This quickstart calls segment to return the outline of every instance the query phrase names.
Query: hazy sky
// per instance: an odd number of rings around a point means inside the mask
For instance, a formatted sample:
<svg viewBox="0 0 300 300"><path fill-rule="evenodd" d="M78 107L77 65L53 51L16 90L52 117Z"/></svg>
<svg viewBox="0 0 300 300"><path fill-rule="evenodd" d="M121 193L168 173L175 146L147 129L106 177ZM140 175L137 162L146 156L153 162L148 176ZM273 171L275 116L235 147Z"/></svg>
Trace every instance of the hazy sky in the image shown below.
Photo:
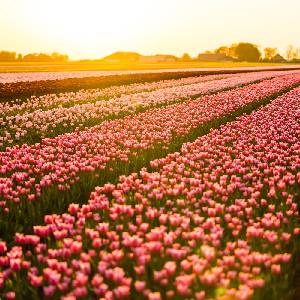
<svg viewBox="0 0 300 300"><path fill-rule="evenodd" d="M300 48L300 0L181 0L60 0L0 0L0 49L13 50L21 53L36 52L49 52L57 51L68 54L73 58L99 58L117 50L130 51L135 51L145 54L168 53L179 55L185 52L195 55L206 49L213 49L223 44L229 44L239 41L249 41L264 47L268 46L277 47L283 52L288 44L292 44Z"/></svg>

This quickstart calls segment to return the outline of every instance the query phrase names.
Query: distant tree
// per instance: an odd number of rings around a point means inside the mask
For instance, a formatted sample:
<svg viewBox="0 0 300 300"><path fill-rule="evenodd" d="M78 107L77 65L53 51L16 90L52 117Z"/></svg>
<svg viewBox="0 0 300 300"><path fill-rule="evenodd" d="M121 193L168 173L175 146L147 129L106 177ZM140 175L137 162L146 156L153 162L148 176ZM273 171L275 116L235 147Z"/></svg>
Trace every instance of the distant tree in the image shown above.
<svg viewBox="0 0 300 300"><path fill-rule="evenodd" d="M232 43L232 45L228 47L229 46L221 46L214 51L215 54L221 54L225 55L229 57L237 58L237 56L235 52L237 46L238 45L234 43L233 45Z"/></svg>
<svg viewBox="0 0 300 300"><path fill-rule="evenodd" d="M67 55L63 55L57 52L53 52L51 55L52 61L57 62L66 62L68 61L68 57Z"/></svg>
<svg viewBox="0 0 300 300"><path fill-rule="evenodd" d="M300 48L295 48L295 46L289 55L290 58L288 59L289 61L299 63L300 61Z"/></svg>
<svg viewBox="0 0 300 300"><path fill-rule="evenodd" d="M181 58L182 61L190 61L191 60L191 56L187 53L184 53Z"/></svg>
<svg viewBox="0 0 300 300"><path fill-rule="evenodd" d="M286 52L286 56L287 60L292 61L296 61L300 60L300 47L297 48L292 45L289 45L287 48Z"/></svg>
<svg viewBox="0 0 300 300"><path fill-rule="evenodd" d="M266 59L271 60L278 52L277 48L274 48L268 47L264 49L264 55Z"/></svg>
<svg viewBox="0 0 300 300"><path fill-rule="evenodd" d="M234 51L237 58L238 59L241 61L255 62L259 61L261 54L257 46L253 44L249 43L240 43L235 47L235 51Z"/></svg>
<svg viewBox="0 0 300 300"><path fill-rule="evenodd" d="M297 57L296 57L299 61L300 57L300 47L298 47L296 51L297 55L296 53Z"/></svg>
<svg viewBox="0 0 300 300"><path fill-rule="evenodd" d="M23 57L23 61L28 62L64 62L68 61L68 57L67 55L63 55L56 52L55 52L50 55L43 53L32 53L28 54Z"/></svg>
<svg viewBox="0 0 300 300"><path fill-rule="evenodd" d="M50 56L46 54L40 53L41 54L35 53L31 53L29 54L28 54L23 57L23 61L26 62L47 62L51 61L50 58Z"/></svg>
<svg viewBox="0 0 300 300"><path fill-rule="evenodd" d="M228 56L232 57L237 58L236 52L236 48L238 44L237 43L233 43L229 48L229 52Z"/></svg>
<svg viewBox="0 0 300 300"><path fill-rule="evenodd" d="M287 48L286 52L286 56L287 60L292 60L296 58L297 58L297 50L293 45L289 45Z"/></svg>
<svg viewBox="0 0 300 300"><path fill-rule="evenodd" d="M298 47L295 52L296 52L296 59L300 59L300 47Z"/></svg>
<svg viewBox="0 0 300 300"><path fill-rule="evenodd" d="M11 62L16 61L16 52L2 51L0 53L0 61L5 62Z"/></svg>
<svg viewBox="0 0 300 300"><path fill-rule="evenodd" d="M231 52L230 48L226 46L221 46L215 50L214 53L217 54L223 54L227 56L230 56Z"/></svg>
<svg viewBox="0 0 300 300"><path fill-rule="evenodd" d="M23 59L23 58L22 54L18 54L17 59L17 61L21 62Z"/></svg>

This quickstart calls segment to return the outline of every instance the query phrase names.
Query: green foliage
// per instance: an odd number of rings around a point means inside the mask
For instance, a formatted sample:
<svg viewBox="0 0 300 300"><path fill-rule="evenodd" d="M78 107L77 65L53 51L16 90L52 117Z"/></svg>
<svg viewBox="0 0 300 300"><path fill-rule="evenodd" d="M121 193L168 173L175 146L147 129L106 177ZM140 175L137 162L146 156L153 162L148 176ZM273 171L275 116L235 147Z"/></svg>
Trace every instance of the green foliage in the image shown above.
<svg viewBox="0 0 300 300"><path fill-rule="evenodd" d="M235 54L238 60L243 61L254 62L258 62L261 56L261 54L257 46L253 44L249 43L240 43L236 46L235 50Z"/></svg>
<svg viewBox="0 0 300 300"><path fill-rule="evenodd" d="M0 54L0 61L3 62L11 62L16 61L16 53L14 52L5 51L1 51Z"/></svg>

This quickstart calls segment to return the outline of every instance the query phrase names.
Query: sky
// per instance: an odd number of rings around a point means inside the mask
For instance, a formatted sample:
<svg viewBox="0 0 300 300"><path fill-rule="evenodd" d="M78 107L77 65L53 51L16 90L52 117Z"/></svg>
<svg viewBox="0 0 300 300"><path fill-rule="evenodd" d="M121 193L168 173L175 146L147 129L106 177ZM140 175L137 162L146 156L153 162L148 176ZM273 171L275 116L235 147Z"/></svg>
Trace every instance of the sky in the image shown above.
<svg viewBox="0 0 300 300"><path fill-rule="evenodd" d="M54 51L69 54L71 59L100 58L115 51L133 51L148 55L155 54L172 54L180 56L186 52L195 57L200 52L214 49L221 45L229 45L235 42L244 41L251 42L263 47L277 47L283 55L286 48L290 43L300 48L300 0L294 0L153 0L0 0L0 49L21 53L38 52L52 53Z"/></svg>

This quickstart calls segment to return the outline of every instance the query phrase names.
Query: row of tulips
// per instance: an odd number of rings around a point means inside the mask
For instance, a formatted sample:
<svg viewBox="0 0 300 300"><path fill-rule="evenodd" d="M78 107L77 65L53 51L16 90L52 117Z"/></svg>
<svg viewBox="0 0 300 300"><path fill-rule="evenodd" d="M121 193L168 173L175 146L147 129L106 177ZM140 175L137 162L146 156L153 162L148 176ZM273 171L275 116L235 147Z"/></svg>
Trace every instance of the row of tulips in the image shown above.
<svg viewBox="0 0 300 300"><path fill-rule="evenodd" d="M128 70L102 71L92 70L90 71L73 71L51 72L35 72L13 73L0 73L0 83L4 84L6 83L29 82L36 81L59 80L63 79L92 77L107 76L119 75L126 74L136 74L153 73L157 73L159 70ZM159 71L160 73L181 72L190 72L203 71L209 73L209 70L213 70L208 68L207 69L199 68L190 68L188 69L160 69ZM253 67L249 68L240 68L241 71L252 71L265 69L265 67ZM269 67L268 69L272 70L281 69L289 69L289 67ZM222 70L226 71L226 69L218 68L212 69L217 72Z"/></svg>
<svg viewBox="0 0 300 300"><path fill-rule="evenodd" d="M5 116L21 114L25 112L32 112L36 110L48 110L57 107L70 107L74 105L92 102L96 102L98 100L106 100L110 98L118 97L125 94L130 94L150 91L158 89L198 83L212 80L216 80L230 77L251 75L250 73L243 73L241 74L222 74L202 76L187 77L176 79L165 80L142 83L137 83L126 85L113 86L100 89L81 90L77 92L73 92L56 94L50 94L37 97L38 96L32 96L25 101L16 99L17 100L1 103L0 104L0 117L5 117ZM266 71L252 74L252 76L258 76L255 80L260 80L277 76L287 73L286 71Z"/></svg>
<svg viewBox="0 0 300 300"><path fill-rule="evenodd" d="M109 75L108 77L106 72L100 76L70 77L59 79L43 79L43 73L37 73L34 81L23 81L0 83L0 102L5 102L17 99L25 100L33 95L42 95L54 93L79 91L83 89L104 88L111 86L124 85L136 83L141 83L175 79L205 75L222 74L234 74L247 72L266 71L265 69L245 69L215 70L198 70L192 69L149 71L120 73L119 75ZM291 70L296 68L278 68L273 71L287 70ZM4 76L8 76L6 73Z"/></svg>
<svg viewBox="0 0 300 300"><path fill-rule="evenodd" d="M70 107L77 104L81 104L93 102L100 100L106 100L110 98L120 97L121 95L152 91L153 90L184 85L197 83L225 78L233 76L240 76L233 74L228 74L224 75L214 75L191 77L176 79L157 81L156 82L136 83L128 85L113 86L100 89L81 90L77 92L73 92L56 94L50 94L37 97L38 96L32 96L25 101L23 100L16 100L3 103L0 103L0 110L1 108L0 116L3 117L23 114L25 112L33 112L36 110L47 110L59 107ZM278 74L285 72L270 72L270 75L274 73L274 77Z"/></svg>
<svg viewBox="0 0 300 300"><path fill-rule="evenodd" d="M17 296L21 297L61 299L147 299L151 300L170 299L264 299L283 299L281 289L289 278L285 275L291 272L293 255L298 251L300 231L297 198L300 191L300 88L297 88L250 115L246 115L210 133L182 146L181 153L176 152L152 162L153 173L144 169L137 173L121 177L118 184L107 184L94 190L87 204L80 206L74 203L69 206L68 213L45 216L44 225L34 226L34 234L28 236L18 232L15 237L16 246L9 249L3 241L0 245L0 286L7 299L13 299Z"/></svg>
<svg viewBox="0 0 300 300"><path fill-rule="evenodd" d="M64 71L66 72L35 72L13 73L0 73L0 83L4 84L4 83L27 82L37 81L44 80L42 81L51 80L58 80L72 78L97 77L95 76L107 76L123 74L127 74L136 73L136 71ZM141 73L146 71L137 71L137 73Z"/></svg>
<svg viewBox="0 0 300 300"><path fill-rule="evenodd" d="M41 143L29 146L25 145L9 148L4 152L0 152L0 216L0 225L2 237L21 228L41 220L46 212L63 211L68 204L75 199L79 202L83 201L93 187L111 177L111 174L125 174L131 168L135 169L139 166L143 166L153 158L159 157L168 151L174 151L182 142L190 140L212 128L233 118L239 110L240 114L247 108L252 109L276 94L284 91L294 85L300 83L300 75L287 75L214 95L205 96L181 104L171 105L165 108L154 109L132 116L112 121L108 121L84 131L78 131L56 137L52 139L43 139Z"/></svg>
<svg viewBox="0 0 300 300"><path fill-rule="evenodd" d="M201 77L198 83L197 78L187 79L187 84L182 85L184 79L170 87L168 81L167 87L154 90L150 92L145 92L123 95L119 97L114 97L105 101L101 100L65 107L61 106L46 110L37 109L33 112L27 111L14 116L6 115L0 119L0 148L5 149L5 147L25 143L30 144L40 142L42 138L49 137L54 137L60 134L73 131L77 128L82 129L93 126L100 123L105 120L123 116L145 110L153 107L162 106L186 100L192 97L196 98L203 94L211 93L260 80L277 75L269 72L263 73L250 73L243 76L230 76L224 79L204 81L206 79ZM79 93L79 97L82 101L88 97L95 98L99 92L93 95L93 92L88 91ZM290 71L290 74L300 75L300 72ZM281 71L277 76L287 73ZM47 96L41 98L47 99Z"/></svg>

